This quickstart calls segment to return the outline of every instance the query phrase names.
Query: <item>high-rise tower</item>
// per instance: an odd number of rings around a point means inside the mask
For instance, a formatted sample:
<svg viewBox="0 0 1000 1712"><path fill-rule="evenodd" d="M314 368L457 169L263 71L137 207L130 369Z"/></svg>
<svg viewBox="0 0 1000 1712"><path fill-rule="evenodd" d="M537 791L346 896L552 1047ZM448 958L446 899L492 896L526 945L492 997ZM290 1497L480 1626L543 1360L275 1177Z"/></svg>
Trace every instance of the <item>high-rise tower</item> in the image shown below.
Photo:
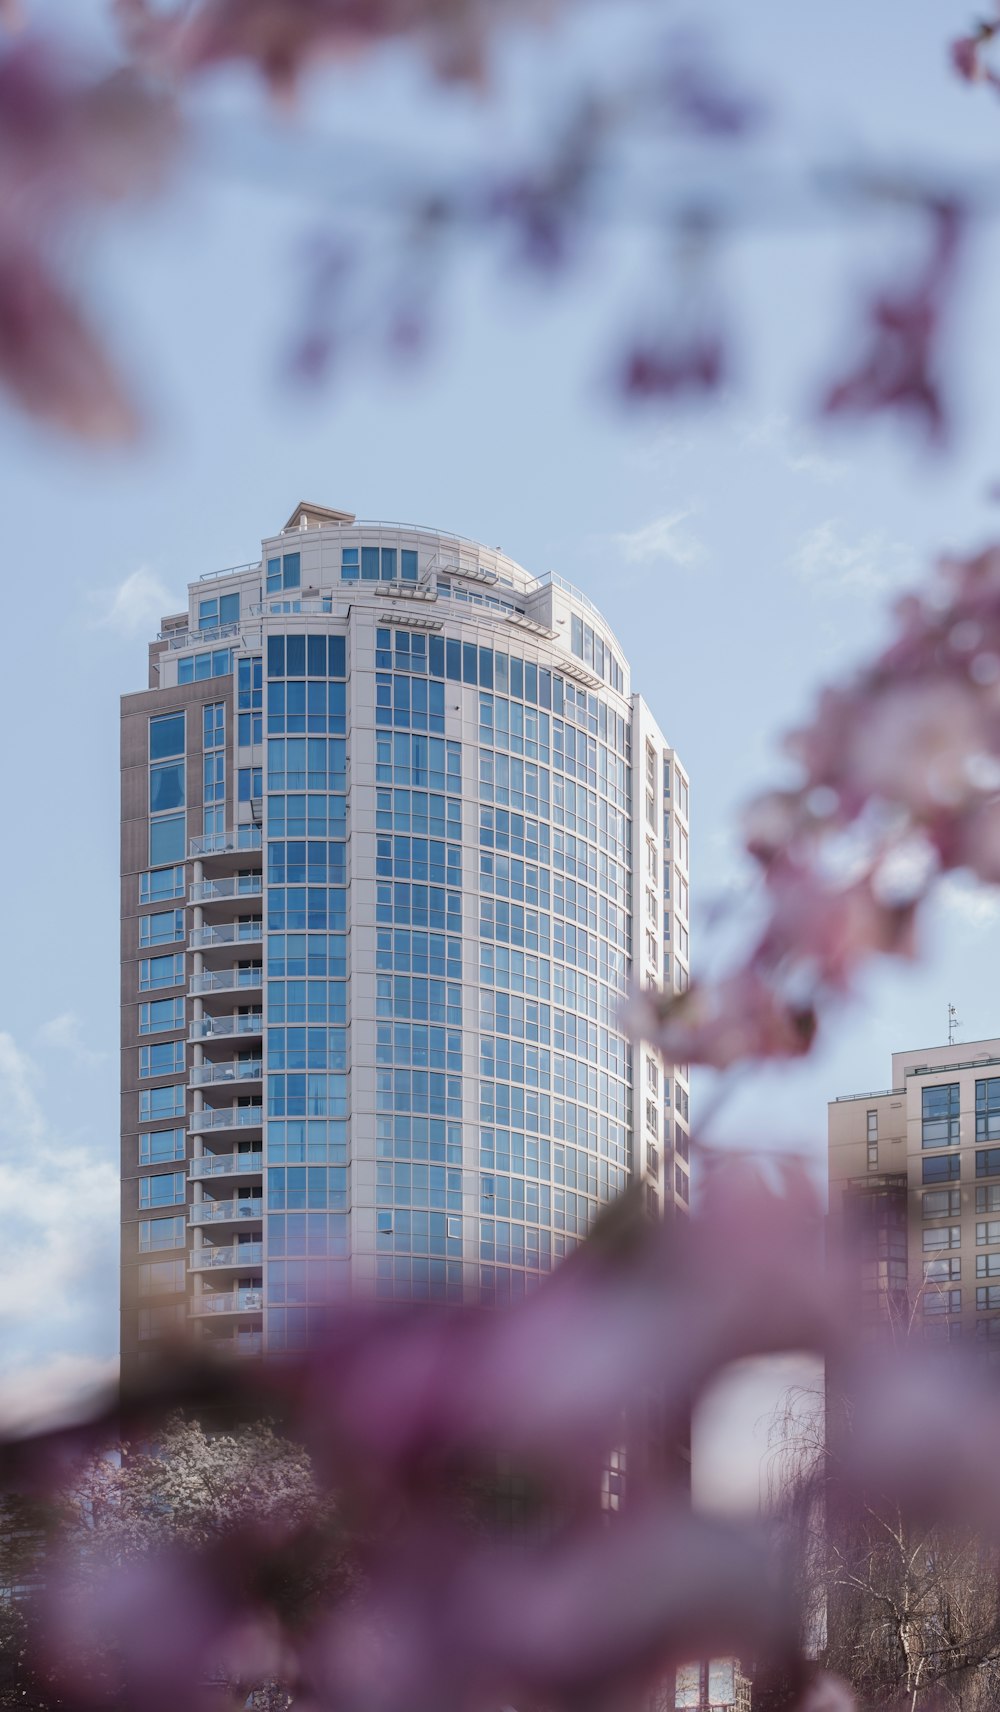
<svg viewBox="0 0 1000 1712"><path fill-rule="evenodd" d="M188 1319L212 1343L249 1354L302 1341L313 1309L348 1282L380 1294L509 1300L580 1241L601 1204L638 1176L653 1213L688 1202L688 1082L621 1035L617 1007L630 978L684 988L688 969L688 779L646 705L631 689L629 667L608 625L584 595L557 577L536 579L496 550L450 535L301 504L255 563L208 575L191 586L188 611L167 618L150 651L149 688L122 699L122 994L123 1360L128 1367Z"/></svg>

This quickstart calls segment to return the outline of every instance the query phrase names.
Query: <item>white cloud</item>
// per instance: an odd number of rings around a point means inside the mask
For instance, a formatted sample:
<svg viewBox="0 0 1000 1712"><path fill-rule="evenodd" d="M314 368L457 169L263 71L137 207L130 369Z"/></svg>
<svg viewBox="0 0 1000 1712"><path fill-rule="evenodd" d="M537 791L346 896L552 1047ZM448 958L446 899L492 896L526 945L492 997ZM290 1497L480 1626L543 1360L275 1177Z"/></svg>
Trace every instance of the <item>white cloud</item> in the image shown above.
<svg viewBox="0 0 1000 1712"><path fill-rule="evenodd" d="M695 533L684 526L695 513L691 508L662 515L646 525L635 530L616 534L612 539L628 563L644 566L660 562L686 569L704 560L708 553L705 545Z"/></svg>
<svg viewBox="0 0 1000 1712"><path fill-rule="evenodd" d="M155 630L161 616L182 608L150 568L144 565L127 576L115 587L96 591L89 597L95 608L94 627L108 629L126 638Z"/></svg>
<svg viewBox="0 0 1000 1712"><path fill-rule="evenodd" d="M793 425L787 413L773 412L751 424L746 424L738 431L741 446L773 451L791 472L809 475L822 482L830 484L844 479L849 473L849 464L832 458L819 450L813 437L801 428Z"/></svg>
<svg viewBox="0 0 1000 1712"><path fill-rule="evenodd" d="M872 531L854 541L847 540L841 532L839 520L830 517L801 536L789 559L792 570L803 583L819 592L836 594L863 592L880 593L898 585L914 574L915 564L912 552L905 544L891 539L882 531Z"/></svg>
<svg viewBox="0 0 1000 1712"><path fill-rule="evenodd" d="M38 1039L45 1046L67 1054L74 1063L81 1068L93 1068L104 1062L107 1054L87 1047L82 1038L82 1024L78 1014L71 1012L64 1012L45 1023L38 1031Z"/></svg>
<svg viewBox="0 0 1000 1712"><path fill-rule="evenodd" d="M0 1430L6 1433L23 1434L72 1422L87 1417L96 1401L106 1401L109 1390L117 1381L118 1359L60 1353L41 1362L4 1371L0 1405Z"/></svg>
<svg viewBox="0 0 1000 1712"><path fill-rule="evenodd" d="M0 1367L8 1368L73 1352L79 1354L96 1332L105 1348L111 1345L117 1268L119 1198L118 1173L110 1151L65 1139L53 1132L38 1097L41 1081L37 1067L10 1034L0 1032Z"/></svg>
<svg viewBox="0 0 1000 1712"><path fill-rule="evenodd" d="M946 909L961 922L976 929L981 929L995 924L1000 918L1000 889L981 884L967 874L951 874L944 877L938 889L939 899Z"/></svg>

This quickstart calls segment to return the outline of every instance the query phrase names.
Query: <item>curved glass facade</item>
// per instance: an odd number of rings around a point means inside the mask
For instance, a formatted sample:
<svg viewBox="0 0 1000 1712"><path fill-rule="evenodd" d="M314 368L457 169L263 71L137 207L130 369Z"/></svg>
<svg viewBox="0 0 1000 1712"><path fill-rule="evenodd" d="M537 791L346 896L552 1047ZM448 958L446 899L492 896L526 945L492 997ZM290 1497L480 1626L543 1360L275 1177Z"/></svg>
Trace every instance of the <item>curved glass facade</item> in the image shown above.
<svg viewBox="0 0 1000 1712"><path fill-rule="evenodd" d="M632 694L627 663L604 619L571 585L534 579L500 554L460 539L303 507L253 566L193 585L189 615L167 627L151 657L151 690L126 699L125 773L134 766L134 864L125 863L125 1358L187 1311L208 1337L250 1350L298 1344L330 1290L356 1285L382 1295L508 1301L566 1254L632 1174L643 1177L651 1213L687 1201L687 1088L621 1035L618 1006L630 978L685 985L687 953L687 780L644 702ZM187 1114L187 1215L148 1219L150 1177L138 1160L156 1156L137 1108L132 1134L130 1079L140 1093L139 1028L148 1066L187 1063L187 1086L155 1082L141 1109ZM168 912L188 939L163 973L164 999L129 1007L141 949L161 942ZM147 1302L137 1255L178 1245L187 1248L183 1293ZM145 1034L153 1011L185 1033L152 1054ZM229 676L213 672L222 639L231 657ZM128 1215L132 1174L138 1183L135 1220ZM189 910L162 908L184 891Z"/></svg>

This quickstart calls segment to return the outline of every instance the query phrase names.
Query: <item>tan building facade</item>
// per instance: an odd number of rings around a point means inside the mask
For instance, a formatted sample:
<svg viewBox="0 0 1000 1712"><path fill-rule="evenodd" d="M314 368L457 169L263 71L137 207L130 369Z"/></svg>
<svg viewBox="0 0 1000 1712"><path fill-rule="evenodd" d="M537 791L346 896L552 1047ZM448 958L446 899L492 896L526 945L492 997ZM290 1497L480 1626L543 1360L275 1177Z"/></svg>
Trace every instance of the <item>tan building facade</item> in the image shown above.
<svg viewBox="0 0 1000 1712"><path fill-rule="evenodd" d="M858 1244L863 1308L874 1322L888 1320L934 1341L1000 1339L1000 1038L895 1053L892 1057L891 1088L838 1097L829 1105L829 1167L832 1223Z"/></svg>

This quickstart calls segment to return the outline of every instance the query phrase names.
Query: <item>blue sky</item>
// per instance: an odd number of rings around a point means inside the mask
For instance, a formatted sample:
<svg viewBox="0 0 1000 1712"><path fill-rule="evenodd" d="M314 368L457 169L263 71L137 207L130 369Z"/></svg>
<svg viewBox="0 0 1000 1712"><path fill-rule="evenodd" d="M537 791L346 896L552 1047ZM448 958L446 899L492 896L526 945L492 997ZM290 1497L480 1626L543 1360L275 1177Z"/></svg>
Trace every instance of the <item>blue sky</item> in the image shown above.
<svg viewBox="0 0 1000 1712"><path fill-rule="evenodd" d="M905 436L867 427L844 437L817 430L812 401L846 349L855 287L878 280L910 238L891 215L860 222L779 209L748 228L723 255L719 287L731 303L740 359L731 387L705 411L625 411L609 392L605 366L632 305L655 301L639 236L612 223L566 289L528 283L477 252L453 277L430 359L401 376L371 352L349 363L315 395L289 385L280 364L297 305L297 257L342 192L300 137L271 125L265 151L250 155L246 127L257 106L248 83L233 77L210 98L213 147L153 209L111 223L78 255L116 347L139 373L151 428L129 453L92 453L0 414L0 466L5 497L5 670L1 677L10 832L0 848L7 911L0 1023L0 1368L76 1373L113 1355L116 1340L117 974L117 696L144 683L146 634L200 572L250 559L301 496L368 515L437 524L500 546L538 574L554 570L582 587L608 615L659 718L691 769L696 912L742 884L731 833L740 802L779 771L776 743L823 678L843 670L883 633L887 602L944 547L969 547L1000 527L987 489L1000 475L1000 406L995 385L997 229L976 234L952 340L958 428L952 452L934 461ZM700 7L733 70L773 102L777 123L760 159L794 184L831 162L925 163L980 178L1000 154L1000 104L951 80L944 45L968 17L952 0L847 0L835 9L776 3ZM822 1159L828 1096L887 1084L891 1050L940 1041L954 999L965 1039L1000 1032L991 959L999 912L994 899L954 887L929 928L923 964L875 977L817 1058L795 1075L752 1080L720 1117L718 1139L800 1146ZM683 19L684 9L592 4L575 36L515 44L484 114L467 95L435 94L401 55L314 81L300 125L325 135L323 162L340 159L343 134L404 163L412 146L445 164L467 148L494 159L530 131L572 65L625 53L636 18ZM35 10L66 30L100 11L53 3Z"/></svg>

